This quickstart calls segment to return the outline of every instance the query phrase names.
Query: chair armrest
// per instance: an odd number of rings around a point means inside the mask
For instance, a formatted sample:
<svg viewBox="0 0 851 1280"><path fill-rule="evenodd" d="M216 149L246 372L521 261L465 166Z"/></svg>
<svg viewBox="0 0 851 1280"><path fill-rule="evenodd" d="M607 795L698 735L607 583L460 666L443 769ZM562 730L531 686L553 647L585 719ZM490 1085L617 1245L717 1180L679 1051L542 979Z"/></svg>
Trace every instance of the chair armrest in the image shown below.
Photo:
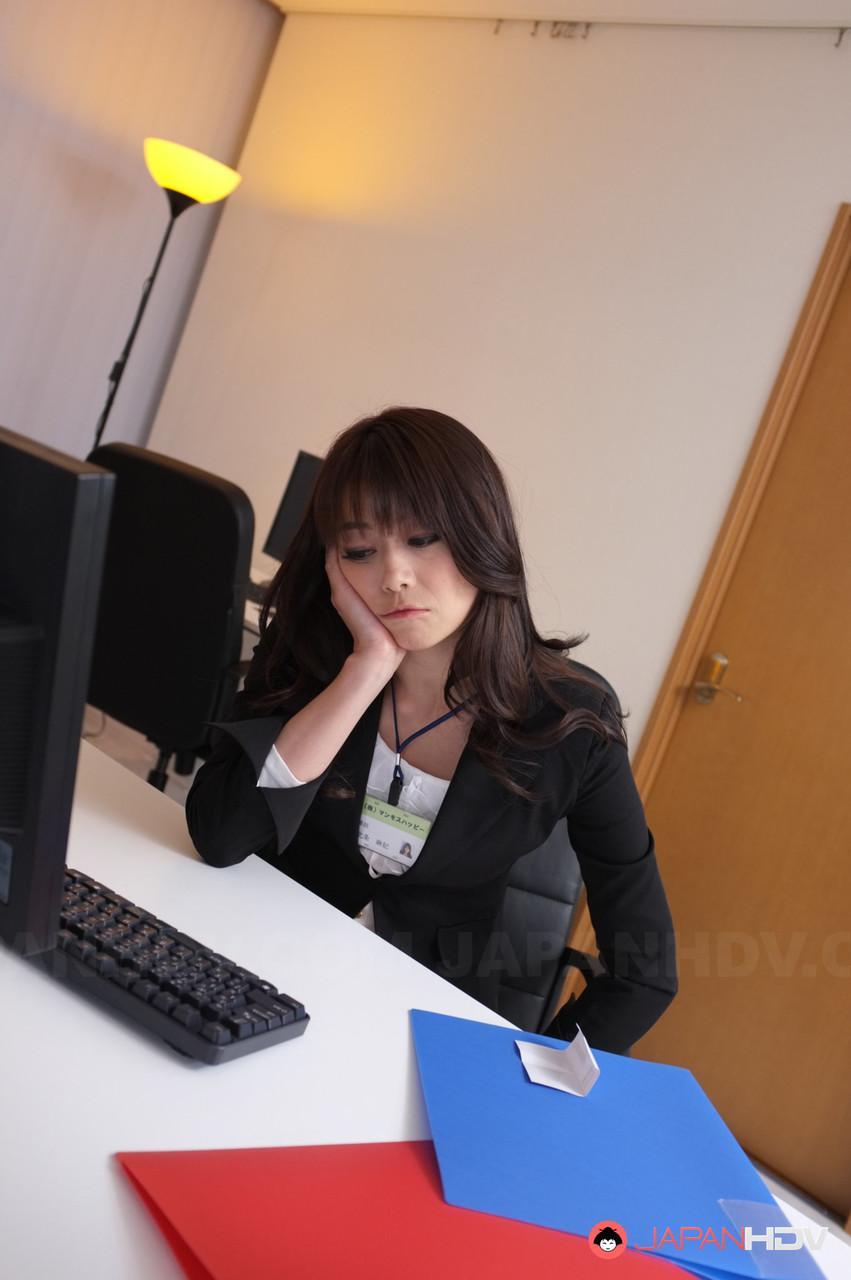
<svg viewBox="0 0 851 1280"><path fill-rule="evenodd" d="M551 993L540 1020L539 1030L543 1032L557 1015L566 973L569 968L577 968L585 979L586 983L590 983L607 972L604 964L599 958L569 947L565 947L561 956L551 989ZM565 1008L575 1001L575 996L571 996Z"/></svg>
<svg viewBox="0 0 851 1280"><path fill-rule="evenodd" d="M570 947L565 947L559 965L559 979L562 980L568 968L575 968L581 971L587 982L608 972L599 957L590 955Z"/></svg>

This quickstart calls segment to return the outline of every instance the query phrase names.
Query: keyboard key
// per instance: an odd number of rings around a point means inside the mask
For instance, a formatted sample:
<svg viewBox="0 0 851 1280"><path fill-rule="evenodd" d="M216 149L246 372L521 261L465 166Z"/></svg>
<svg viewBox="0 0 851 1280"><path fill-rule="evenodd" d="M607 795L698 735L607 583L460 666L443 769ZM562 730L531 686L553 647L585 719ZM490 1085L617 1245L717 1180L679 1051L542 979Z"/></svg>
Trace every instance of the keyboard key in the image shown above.
<svg viewBox="0 0 851 1280"><path fill-rule="evenodd" d="M173 944L173 940L160 934L151 944L150 951L161 957L165 957L169 956Z"/></svg>
<svg viewBox="0 0 851 1280"><path fill-rule="evenodd" d="M233 970L235 977L249 981L250 985L254 987L258 987L264 985L258 975L246 969L234 966Z"/></svg>
<svg viewBox="0 0 851 1280"><path fill-rule="evenodd" d="M277 999L289 1005L293 1010L295 1018L299 1019L305 1017L305 1010L303 1004L293 998L284 992L278 992Z"/></svg>
<svg viewBox="0 0 851 1280"><path fill-rule="evenodd" d="M297 1015L293 1004L281 998L269 996L263 990L255 989L249 993L249 1000L262 1008L270 1011L281 1020L281 1025L287 1025L295 1020Z"/></svg>
<svg viewBox="0 0 851 1280"><path fill-rule="evenodd" d="M180 974L168 978L163 981L162 986L165 991L179 997L182 1001L186 995L194 990L194 982L190 976L184 974Z"/></svg>
<svg viewBox="0 0 851 1280"><path fill-rule="evenodd" d="M122 912L116 919L116 923L131 929L142 923L142 918L141 914L131 910Z"/></svg>
<svg viewBox="0 0 851 1280"><path fill-rule="evenodd" d="M273 1029L282 1025L282 1018L274 1011L255 1004L246 1006L245 1012L251 1017L255 1024L255 1034L261 1031Z"/></svg>
<svg viewBox="0 0 851 1280"><path fill-rule="evenodd" d="M237 1040L245 1039L254 1034L256 1022L245 1010L240 1010L226 1017L224 1021L225 1026Z"/></svg>
<svg viewBox="0 0 851 1280"><path fill-rule="evenodd" d="M118 967L116 970L108 975L110 981L127 990L140 978L137 972L128 968Z"/></svg>
<svg viewBox="0 0 851 1280"><path fill-rule="evenodd" d="M87 956L96 954L97 950L92 943L83 940L75 937L69 943L65 949L69 954L81 960L85 960Z"/></svg>
<svg viewBox="0 0 851 1280"><path fill-rule="evenodd" d="M175 1009L179 1002L177 997L161 990L158 994L153 997L151 1004L163 1012L170 1013Z"/></svg>
<svg viewBox="0 0 851 1280"><path fill-rule="evenodd" d="M165 954L156 952L148 963L150 976L161 985L170 979L178 980L182 978L191 979L193 974L179 962L170 960Z"/></svg>
<svg viewBox="0 0 851 1280"><path fill-rule="evenodd" d="M248 975L252 989L260 991L272 997L276 997L278 993L275 985L266 981L255 979L253 975Z"/></svg>
<svg viewBox="0 0 851 1280"><path fill-rule="evenodd" d="M183 998L186 1003L199 1010L203 1010L208 1005L210 1001L217 998L221 993L214 989L210 991L193 988L185 993ZM214 1014L213 1017L218 1016Z"/></svg>
<svg viewBox="0 0 851 1280"><path fill-rule="evenodd" d="M212 996L201 1007L201 1011L205 1018L210 1018L215 1021L226 1018L233 1007L233 1002L226 996Z"/></svg>
<svg viewBox="0 0 851 1280"><path fill-rule="evenodd" d="M170 934L178 944L185 946L195 953L207 957L211 957L213 953L211 949L198 942L194 939L188 936L170 928L170 926L162 926L168 929Z"/></svg>
<svg viewBox="0 0 851 1280"><path fill-rule="evenodd" d="M251 984L247 980L235 979L227 982L224 986L224 991L231 996L236 997L246 994L251 988Z"/></svg>
<svg viewBox="0 0 851 1280"><path fill-rule="evenodd" d="M171 1016L177 1021L188 1028L194 1030L200 1028L202 1021L200 1012L189 1005L184 1003L179 1003L171 1012Z"/></svg>
<svg viewBox="0 0 851 1280"><path fill-rule="evenodd" d="M81 925L81 936L90 941L97 941L103 929L108 928L111 922L111 917L106 913L100 912L92 916L88 917Z"/></svg>
<svg viewBox="0 0 851 1280"><path fill-rule="evenodd" d="M201 1028L201 1034L215 1045L226 1045L232 1042L232 1035L223 1025L217 1022L204 1022Z"/></svg>

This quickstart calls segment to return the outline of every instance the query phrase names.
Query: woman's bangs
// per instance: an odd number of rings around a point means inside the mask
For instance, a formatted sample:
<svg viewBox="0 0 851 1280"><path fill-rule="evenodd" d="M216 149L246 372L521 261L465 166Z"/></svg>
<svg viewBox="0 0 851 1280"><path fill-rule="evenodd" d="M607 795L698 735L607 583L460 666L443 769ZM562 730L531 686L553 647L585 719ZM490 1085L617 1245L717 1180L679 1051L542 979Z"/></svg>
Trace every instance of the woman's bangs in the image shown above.
<svg viewBox="0 0 851 1280"><path fill-rule="evenodd" d="M334 528L338 533L345 522L363 522L375 526L385 535L398 530L432 528L438 514L427 493L429 485L413 485L407 476L400 477L392 459L376 456L359 459L352 471L345 486L338 488L333 505Z"/></svg>

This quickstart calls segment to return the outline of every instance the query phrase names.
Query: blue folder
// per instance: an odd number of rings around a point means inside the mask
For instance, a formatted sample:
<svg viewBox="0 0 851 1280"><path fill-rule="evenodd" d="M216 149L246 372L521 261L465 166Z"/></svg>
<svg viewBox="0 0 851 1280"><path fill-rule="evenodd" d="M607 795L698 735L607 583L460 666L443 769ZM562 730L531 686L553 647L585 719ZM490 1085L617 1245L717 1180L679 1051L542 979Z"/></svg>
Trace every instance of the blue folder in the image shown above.
<svg viewBox="0 0 851 1280"><path fill-rule="evenodd" d="M755 1238L750 1251L740 1247L745 1226L758 1237L782 1227L781 1244L795 1241L787 1220L750 1161L689 1070L593 1050L600 1067L600 1078L584 1099L530 1082L515 1043L516 1039L563 1048L563 1042L537 1035L414 1009L410 1015L419 1072L446 1201L450 1204L582 1235L604 1220L625 1228L628 1250L646 1247L651 1256L666 1257L707 1280L824 1280L807 1248L774 1249Z"/></svg>

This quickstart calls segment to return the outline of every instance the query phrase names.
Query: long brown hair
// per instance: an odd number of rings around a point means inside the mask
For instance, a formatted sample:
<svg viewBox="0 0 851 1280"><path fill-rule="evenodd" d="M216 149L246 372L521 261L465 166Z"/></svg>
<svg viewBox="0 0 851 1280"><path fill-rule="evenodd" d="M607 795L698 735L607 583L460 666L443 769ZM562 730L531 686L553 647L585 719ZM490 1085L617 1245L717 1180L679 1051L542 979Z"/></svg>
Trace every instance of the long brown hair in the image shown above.
<svg viewBox="0 0 851 1280"><path fill-rule="evenodd" d="M260 617L261 635L274 612L275 626L261 678L266 690L253 697L254 708L265 713L285 709L290 701L307 702L334 679L354 647L352 636L331 603L324 548L335 543L342 520L373 518L384 533L413 526L435 532L445 540L460 573L480 591L460 631L444 690L447 707L460 705L459 689L474 689L465 706L473 718L469 741L483 765L512 793L532 801L536 795L510 773L507 750L549 748L580 727L625 744L624 715L608 691L565 659L588 635L575 635L565 639L540 637L531 618L524 565L507 487L495 459L474 433L453 418L428 408L395 407L356 422L336 437L322 465L308 509L270 588ZM604 693L601 715L570 699L570 684ZM530 718L549 702L564 714L530 726ZM352 795L326 783L325 795ZM514 758L515 767L535 764Z"/></svg>

